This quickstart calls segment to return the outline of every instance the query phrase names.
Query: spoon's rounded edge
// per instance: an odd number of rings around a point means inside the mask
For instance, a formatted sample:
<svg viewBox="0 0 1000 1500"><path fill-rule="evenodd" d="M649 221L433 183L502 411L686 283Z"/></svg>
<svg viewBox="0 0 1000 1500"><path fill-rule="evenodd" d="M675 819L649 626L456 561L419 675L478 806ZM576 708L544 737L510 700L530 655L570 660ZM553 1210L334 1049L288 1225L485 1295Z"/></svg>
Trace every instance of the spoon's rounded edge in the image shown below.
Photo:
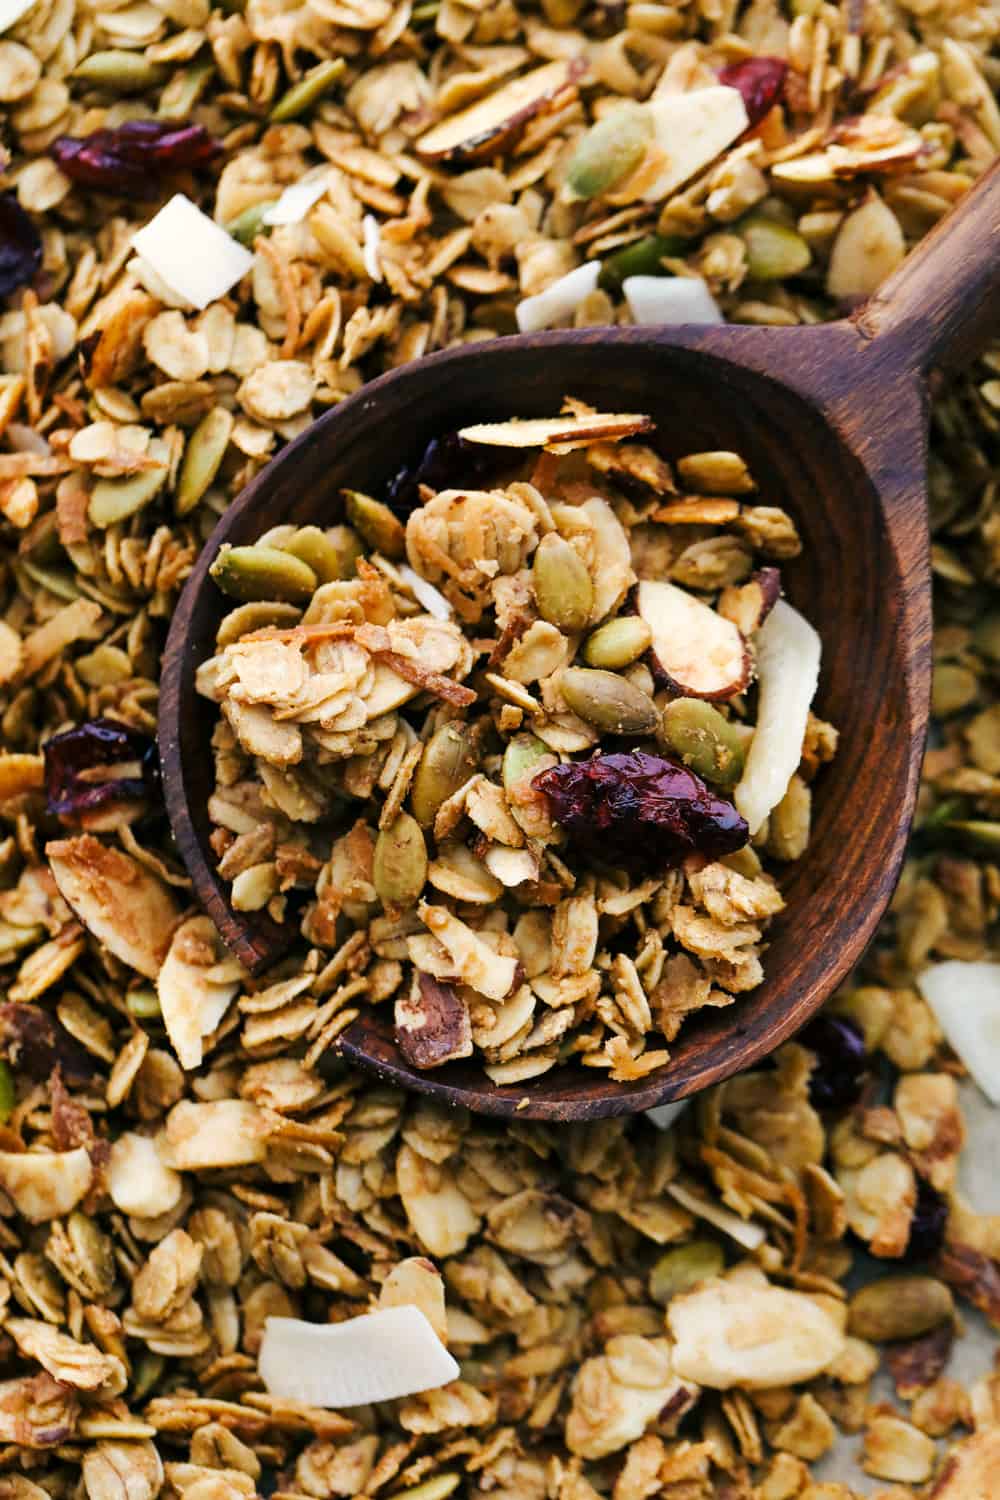
<svg viewBox="0 0 1000 1500"><path fill-rule="evenodd" d="M497 1088L477 1069L451 1064L445 1077L421 1074L402 1063L389 1037L371 1020L358 1018L337 1041L339 1054L390 1082L493 1116L559 1120L590 1119L635 1113L695 1093L759 1061L799 1030L859 961L888 905L900 871L916 799L927 716L926 670L918 649L909 653L915 672L905 725L898 726L911 740L905 785L895 803L894 836L873 877L865 886L864 916L854 921L819 982L801 988L779 1017L762 1027L740 1022L745 1003L727 1025L725 1011L691 1021L685 1031L701 1033L697 1048L686 1045L664 1079L616 1084L599 1073L581 1080L579 1069L560 1069L527 1082ZM256 477L224 515L201 551L174 615L165 652L159 731L167 808L176 839L199 898L228 945L254 974L276 960L295 935L271 922L238 915L229 908L224 887L203 851L191 815L184 782L185 749L196 748L198 729L182 704L196 665L188 640L192 619L213 558L223 540L273 488L277 475L289 476L305 448L323 439L327 425L370 411L382 401L387 388L421 387L431 376L454 377L484 355L483 345L442 352L381 376L311 426ZM803 380L805 395L797 388L795 363L780 361L782 380L767 373L777 335L791 352L793 334L800 352L811 348L811 363L821 360L824 346L806 342L831 336L833 328L787 330L685 327L663 331L636 328L548 333L494 341L488 357L506 359L516 352L550 358L557 349L583 345L686 350L707 354L721 366L745 372L820 411L824 405L813 381ZM913 580L904 578L904 618L914 618ZM904 568L914 571L913 540ZM925 633L929 641L929 602Z"/></svg>

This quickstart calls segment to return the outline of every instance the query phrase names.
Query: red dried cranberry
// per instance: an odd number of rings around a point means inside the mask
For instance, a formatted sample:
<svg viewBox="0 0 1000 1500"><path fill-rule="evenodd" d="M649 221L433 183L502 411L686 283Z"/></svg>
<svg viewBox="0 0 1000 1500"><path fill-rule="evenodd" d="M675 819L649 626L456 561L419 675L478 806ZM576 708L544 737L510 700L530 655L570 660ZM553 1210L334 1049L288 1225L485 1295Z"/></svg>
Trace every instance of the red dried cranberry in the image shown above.
<svg viewBox="0 0 1000 1500"><path fill-rule="evenodd" d="M155 743L149 737L126 725L107 718L97 718L53 737L43 745L48 812L66 822L77 822L87 813L111 803L133 800L156 800L159 793L159 766ZM100 768L130 765L139 762L139 775L99 778Z"/></svg>
<svg viewBox="0 0 1000 1500"><path fill-rule="evenodd" d="M853 1105L860 1097L866 1069L866 1052L864 1036L859 1026L849 1018L830 1014L822 1014L807 1024L798 1038L802 1045L815 1054L817 1061L810 1077L809 1089L811 1102L817 1109L844 1109Z"/></svg>
<svg viewBox="0 0 1000 1500"><path fill-rule="evenodd" d="M578 841L615 856L666 865L679 863L692 852L714 859L743 847L748 841L748 826L731 804L716 796L694 773L667 759L640 750L627 753L597 754L586 761L568 763L542 771L533 780L533 786L545 795L551 816Z"/></svg>
<svg viewBox="0 0 1000 1500"><path fill-rule="evenodd" d="M0 1005L0 1054L19 1073L23 1073L36 1082L47 1081L57 1065L68 1082L86 1083L92 1080L96 1069L93 1059L60 1022L38 1006L21 1003L6 1002Z"/></svg>
<svg viewBox="0 0 1000 1500"><path fill-rule="evenodd" d="M916 1203L911 1221L909 1237L902 1259L906 1262L922 1262L932 1260L940 1251L943 1245L948 1215L948 1203L944 1196L928 1182L923 1179L918 1179Z"/></svg>
<svg viewBox="0 0 1000 1500"><path fill-rule="evenodd" d="M515 472L523 458L503 448L468 442L455 431L430 440L416 464L403 467L390 482L386 494L386 501L402 520L421 504L419 486L424 485L434 491L465 486L488 487L501 482Z"/></svg>
<svg viewBox="0 0 1000 1500"><path fill-rule="evenodd" d="M720 83L738 90L742 95L751 127L755 126L766 116L781 97L788 69L787 63L778 57L754 57L725 67L718 74Z"/></svg>
<svg viewBox="0 0 1000 1500"><path fill-rule="evenodd" d="M131 120L116 129L99 129L84 137L59 136L50 145L49 152L65 174L76 183L107 193L145 197L157 197L163 176L172 172L211 164L221 154L222 146L199 124L148 119Z"/></svg>
<svg viewBox="0 0 1000 1500"><path fill-rule="evenodd" d="M13 192L0 196L0 296L6 296L22 285L29 284L41 264L42 246L39 231L30 217L22 207Z"/></svg>

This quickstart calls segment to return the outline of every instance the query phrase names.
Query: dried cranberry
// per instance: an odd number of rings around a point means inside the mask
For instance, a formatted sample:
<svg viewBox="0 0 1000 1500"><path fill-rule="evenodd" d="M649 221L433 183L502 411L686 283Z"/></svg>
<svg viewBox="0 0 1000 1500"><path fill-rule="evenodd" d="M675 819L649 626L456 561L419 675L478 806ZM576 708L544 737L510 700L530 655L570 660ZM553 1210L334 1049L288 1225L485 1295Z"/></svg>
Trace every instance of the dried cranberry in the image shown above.
<svg viewBox="0 0 1000 1500"><path fill-rule="evenodd" d="M657 755L636 751L627 753L597 754L587 761L567 763L538 773L531 784L545 795L551 816L578 841L615 856L663 864L677 864L692 852L715 858L742 848L748 841L748 826L731 804L716 796L693 772Z"/></svg>
<svg viewBox="0 0 1000 1500"><path fill-rule="evenodd" d="M53 737L43 745L48 812L68 822L77 822L84 815L110 803L133 800L157 800L159 793L159 765L155 744L149 737L126 725L107 718L97 718ZM129 767L138 761L138 774L101 778L100 768Z"/></svg>
<svg viewBox="0 0 1000 1500"><path fill-rule="evenodd" d="M390 482L386 492L386 501L398 516L404 519L421 504L419 488L422 484L435 491L448 488L492 486L514 473L524 458L503 448L469 442L452 432L430 440L417 464L403 467Z"/></svg>
<svg viewBox="0 0 1000 1500"><path fill-rule="evenodd" d="M131 120L116 129L99 129L84 137L59 136L49 145L50 154L67 176L76 183L104 192L145 197L157 197L163 176L171 172L212 164L221 153L222 147L200 124L150 119Z"/></svg>
<svg viewBox="0 0 1000 1500"><path fill-rule="evenodd" d="M30 282L41 264L42 246L39 231L13 193L0 195L0 296L7 296L17 288Z"/></svg>
<svg viewBox="0 0 1000 1500"><path fill-rule="evenodd" d="M60 1022L38 1006L21 1003L7 1002L0 1005L0 1053L17 1073L23 1073L36 1082L47 1081L57 1065L67 1080L73 1083L86 1083L92 1080L96 1069L93 1059Z"/></svg>
<svg viewBox="0 0 1000 1500"><path fill-rule="evenodd" d="M757 125L770 111L778 101L782 93L788 69L787 63L778 57L764 57L750 58L723 68L718 75L721 84L737 89L742 95L751 127Z"/></svg>
<svg viewBox="0 0 1000 1500"><path fill-rule="evenodd" d="M824 1013L810 1022L799 1035L799 1042L816 1055L817 1061L810 1077L810 1100L817 1109L844 1109L854 1104L861 1095L866 1068L866 1052L864 1036L859 1026L849 1018Z"/></svg>
<svg viewBox="0 0 1000 1500"><path fill-rule="evenodd" d="M943 1247L948 1214L948 1203L944 1196L927 1181L918 1178L917 1197L911 1222L909 1238L902 1259L907 1262L921 1262L933 1259Z"/></svg>

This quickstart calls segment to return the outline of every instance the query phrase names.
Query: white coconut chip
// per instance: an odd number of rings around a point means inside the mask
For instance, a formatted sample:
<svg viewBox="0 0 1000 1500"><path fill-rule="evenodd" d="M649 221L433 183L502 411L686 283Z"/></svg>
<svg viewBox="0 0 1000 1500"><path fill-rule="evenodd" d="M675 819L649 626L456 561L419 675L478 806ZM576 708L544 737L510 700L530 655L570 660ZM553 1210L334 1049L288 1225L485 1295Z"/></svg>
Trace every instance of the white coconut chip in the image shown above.
<svg viewBox="0 0 1000 1500"><path fill-rule="evenodd" d="M933 1012L949 1043L981 1090L994 1105L1000 1105L1000 963L984 961L974 962L952 960L930 966L917 976L918 988Z"/></svg>
<svg viewBox="0 0 1000 1500"><path fill-rule="evenodd" d="M452 606L440 591L417 573L409 564L397 564L398 575L408 587L417 601L434 617L441 620L450 620L453 614Z"/></svg>
<svg viewBox="0 0 1000 1500"><path fill-rule="evenodd" d="M646 326L693 324L720 324L725 320L705 281L699 277L647 276L627 277L623 283L623 292L634 324Z"/></svg>
<svg viewBox="0 0 1000 1500"><path fill-rule="evenodd" d="M302 221L327 190L329 179L328 168L322 168L318 172L308 174L299 181L286 187L278 198L261 216L263 225L274 227L296 224Z"/></svg>
<svg viewBox="0 0 1000 1500"><path fill-rule="evenodd" d="M519 302L516 308L516 316L519 332L532 333L551 327L570 317L588 296L596 289L601 269L600 261L589 261L562 276L540 292Z"/></svg>
<svg viewBox="0 0 1000 1500"><path fill-rule="evenodd" d="M372 214L366 214L362 220L363 240L363 259L366 272L373 282L380 282L384 279L380 260L381 246L380 226Z"/></svg>
<svg viewBox="0 0 1000 1500"><path fill-rule="evenodd" d="M252 268L254 256L182 194L175 194L153 218L132 237L133 248L174 293L201 310L225 295Z"/></svg>
<svg viewBox="0 0 1000 1500"><path fill-rule="evenodd" d="M324 1408L339 1409L400 1398L445 1385L459 1376L459 1366L443 1345L424 1313L412 1305L391 1307L333 1324L312 1324L296 1318L270 1317L266 1320L259 1355L259 1371L270 1395Z"/></svg>
<svg viewBox="0 0 1000 1500"><path fill-rule="evenodd" d="M786 601L778 600L756 637L759 688L757 721L742 777L734 792L735 805L748 824L751 835L756 834L772 810L780 803L800 762L809 711L817 687L821 656L821 639L807 620Z"/></svg>
<svg viewBox="0 0 1000 1500"><path fill-rule="evenodd" d="M766 1240L766 1233L761 1225L753 1221L747 1221L720 1205L706 1199L677 1182L666 1184L666 1192L680 1205L728 1235L748 1251L753 1252Z"/></svg>
<svg viewBox="0 0 1000 1500"><path fill-rule="evenodd" d="M588 413L584 415L529 419L512 419L505 422L475 424L460 430L458 435L464 440L488 445L517 448L548 447L558 448L561 444L588 444L602 439L616 440L652 429L655 425L649 415L629 413L620 414Z"/></svg>
<svg viewBox="0 0 1000 1500"><path fill-rule="evenodd" d="M12 27L36 4L38 0L0 0L0 33L4 33Z"/></svg>

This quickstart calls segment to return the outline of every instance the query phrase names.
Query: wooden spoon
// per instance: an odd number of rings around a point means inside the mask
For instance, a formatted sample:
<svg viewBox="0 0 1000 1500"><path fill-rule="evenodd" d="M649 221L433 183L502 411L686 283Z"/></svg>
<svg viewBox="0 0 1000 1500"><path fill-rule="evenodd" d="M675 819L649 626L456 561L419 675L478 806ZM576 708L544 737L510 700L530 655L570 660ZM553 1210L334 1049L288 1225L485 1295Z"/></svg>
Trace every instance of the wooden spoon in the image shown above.
<svg viewBox="0 0 1000 1500"><path fill-rule="evenodd" d="M817 709L841 731L839 753L816 782L812 841L783 883L788 908L770 930L765 983L728 1009L705 1011L684 1026L667 1067L640 1083L617 1084L576 1064L503 1089L492 1086L474 1060L424 1074L409 1067L396 1048L387 1009L363 1013L340 1037L340 1052L385 1079L491 1115L578 1120L632 1113L700 1090L759 1060L802 1026L858 962L887 906L900 869L916 798L929 709L931 607L926 494L928 371L960 364L986 339L1000 310L1000 167L993 167L851 320L785 329L741 326L600 328L503 339L442 352L382 376L317 421L270 464L228 509L201 553L173 617L164 659L158 731L167 810L196 894L234 953L256 974L273 962L293 934L258 915L233 913L209 843L213 761L209 743L216 709L194 693L195 667L213 652L217 624L231 607L207 574L222 543L248 544L277 523L332 523L341 486L375 493L432 438L474 421L556 414L566 393L606 409L649 412L658 424L654 441L667 458L721 447L743 454L760 485L760 502L788 508L803 535L803 554L783 570L788 596L818 628L825 649Z"/></svg>

